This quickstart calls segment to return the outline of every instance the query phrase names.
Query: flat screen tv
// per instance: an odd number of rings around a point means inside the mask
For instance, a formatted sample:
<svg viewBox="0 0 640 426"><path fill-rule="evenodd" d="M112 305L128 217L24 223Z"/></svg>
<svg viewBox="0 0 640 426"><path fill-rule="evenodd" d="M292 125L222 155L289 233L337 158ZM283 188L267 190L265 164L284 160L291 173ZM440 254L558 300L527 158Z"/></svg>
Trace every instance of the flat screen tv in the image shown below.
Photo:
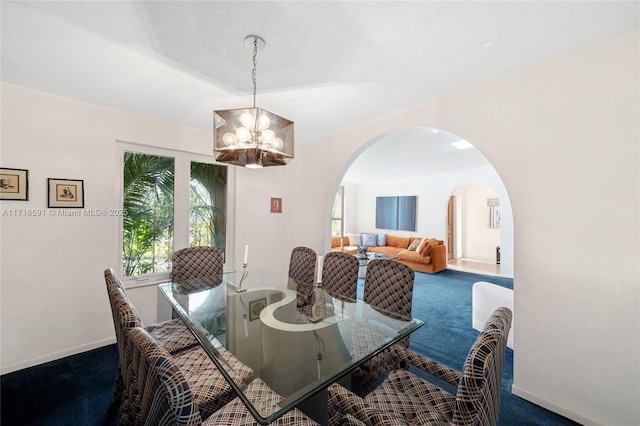
<svg viewBox="0 0 640 426"><path fill-rule="evenodd" d="M416 214L417 196L390 196L386 197L376 197L376 228L380 229L416 231Z"/></svg>

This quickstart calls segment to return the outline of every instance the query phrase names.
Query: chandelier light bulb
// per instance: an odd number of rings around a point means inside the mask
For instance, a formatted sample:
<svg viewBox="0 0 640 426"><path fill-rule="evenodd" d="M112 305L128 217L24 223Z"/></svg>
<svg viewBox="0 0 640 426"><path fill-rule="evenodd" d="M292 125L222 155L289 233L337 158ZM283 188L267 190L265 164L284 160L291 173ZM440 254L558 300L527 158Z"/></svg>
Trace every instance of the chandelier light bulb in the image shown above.
<svg viewBox="0 0 640 426"><path fill-rule="evenodd" d="M263 143L271 145L273 142L275 138L275 133L271 130L267 130L269 129L263 131L261 135Z"/></svg>
<svg viewBox="0 0 640 426"><path fill-rule="evenodd" d="M242 125L247 128L253 128L254 126L254 115L247 112L246 112L241 115L240 120Z"/></svg>
<svg viewBox="0 0 640 426"><path fill-rule="evenodd" d="M251 135L249 130L247 128L243 127L239 127L236 131L235 135L238 141L243 142L245 142L249 140Z"/></svg>
<svg viewBox="0 0 640 426"><path fill-rule="evenodd" d="M282 139L278 138L275 138L273 141L273 145L275 149L281 150L283 147L283 143Z"/></svg>
<svg viewBox="0 0 640 426"><path fill-rule="evenodd" d="M271 123L270 124L270 120L268 116L264 114L263 114L259 116L258 121L258 129L260 130L264 130L269 128Z"/></svg>
<svg viewBox="0 0 640 426"><path fill-rule="evenodd" d="M236 143L236 136L232 133L228 133L225 133L223 137L223 143L227 146L232 145Z"/></svg>

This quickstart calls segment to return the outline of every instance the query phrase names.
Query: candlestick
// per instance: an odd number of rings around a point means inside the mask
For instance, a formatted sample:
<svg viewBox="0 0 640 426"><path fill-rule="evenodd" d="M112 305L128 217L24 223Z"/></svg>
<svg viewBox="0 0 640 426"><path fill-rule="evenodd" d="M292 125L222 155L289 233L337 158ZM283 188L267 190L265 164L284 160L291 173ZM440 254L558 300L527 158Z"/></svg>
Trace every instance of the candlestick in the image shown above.
<svg viewBox="0 0 640 426"><path fill-rule="evenodd" d="M236 292L243 292L247 290L245 289L243 289L242 286L243 282L246 278L248 274L247 267L247 263L243 263L243 269L242 274L240 279L239 284L236 290Z"/></svg>
<svg viewBox="0 0 640 426"><path fill-rule="evenodd" d="M322 277L323 261L323 257L321 254L319 257L318 255L317 268L317 283L322 283Z"/></svg>

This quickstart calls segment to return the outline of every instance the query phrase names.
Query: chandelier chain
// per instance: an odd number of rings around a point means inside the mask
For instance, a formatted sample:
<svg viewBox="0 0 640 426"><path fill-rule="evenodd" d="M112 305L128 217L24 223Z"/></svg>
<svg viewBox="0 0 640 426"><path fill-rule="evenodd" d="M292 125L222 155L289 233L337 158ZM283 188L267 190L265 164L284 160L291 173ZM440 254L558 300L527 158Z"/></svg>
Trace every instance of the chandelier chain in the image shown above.
<svg viewBox="0 0 640 426"><path fill-rule="evenodd" d="M257 60L258 42L257 38L254 38L253 45L254 43L253 58L253 69L252 73L253 87L253 107L256 108L256 103L257 81Z"/></svg>

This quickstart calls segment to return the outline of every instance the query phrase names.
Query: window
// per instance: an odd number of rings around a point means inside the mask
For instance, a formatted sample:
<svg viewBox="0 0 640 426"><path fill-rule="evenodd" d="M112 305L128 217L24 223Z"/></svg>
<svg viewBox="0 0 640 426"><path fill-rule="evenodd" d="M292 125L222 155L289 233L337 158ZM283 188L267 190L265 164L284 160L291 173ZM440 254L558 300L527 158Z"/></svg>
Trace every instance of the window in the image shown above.
<svg viewBox="0 0 640 426"><path fill-rule="evenodd" d="M336 194L332 211L332 236L342 236L344 233L344 225L343 221L344 213L344 187L340 186Z"/></svg>
<svg viewBox="0 0 640 426"><path fill-rule="evenodd" d="M174 158L125 151L123 165L123 242L122 246L123 276L131 276L170 271L171 256L173 249L174 180L175 176Z"/></svg>
<svg viewBox="0 0 640 426"><path fill-rule="evenodd" d="M127 277L137 277L157 274L159 279L168 277L171 266L171 256L175 250L188 246L211 245L222 249L227 261L227 248L229 207L229 184L228 167L217 164L210 158L184 152L164 150L122 143L122 198L124 215L122 221L122 276Z"/></svg>

